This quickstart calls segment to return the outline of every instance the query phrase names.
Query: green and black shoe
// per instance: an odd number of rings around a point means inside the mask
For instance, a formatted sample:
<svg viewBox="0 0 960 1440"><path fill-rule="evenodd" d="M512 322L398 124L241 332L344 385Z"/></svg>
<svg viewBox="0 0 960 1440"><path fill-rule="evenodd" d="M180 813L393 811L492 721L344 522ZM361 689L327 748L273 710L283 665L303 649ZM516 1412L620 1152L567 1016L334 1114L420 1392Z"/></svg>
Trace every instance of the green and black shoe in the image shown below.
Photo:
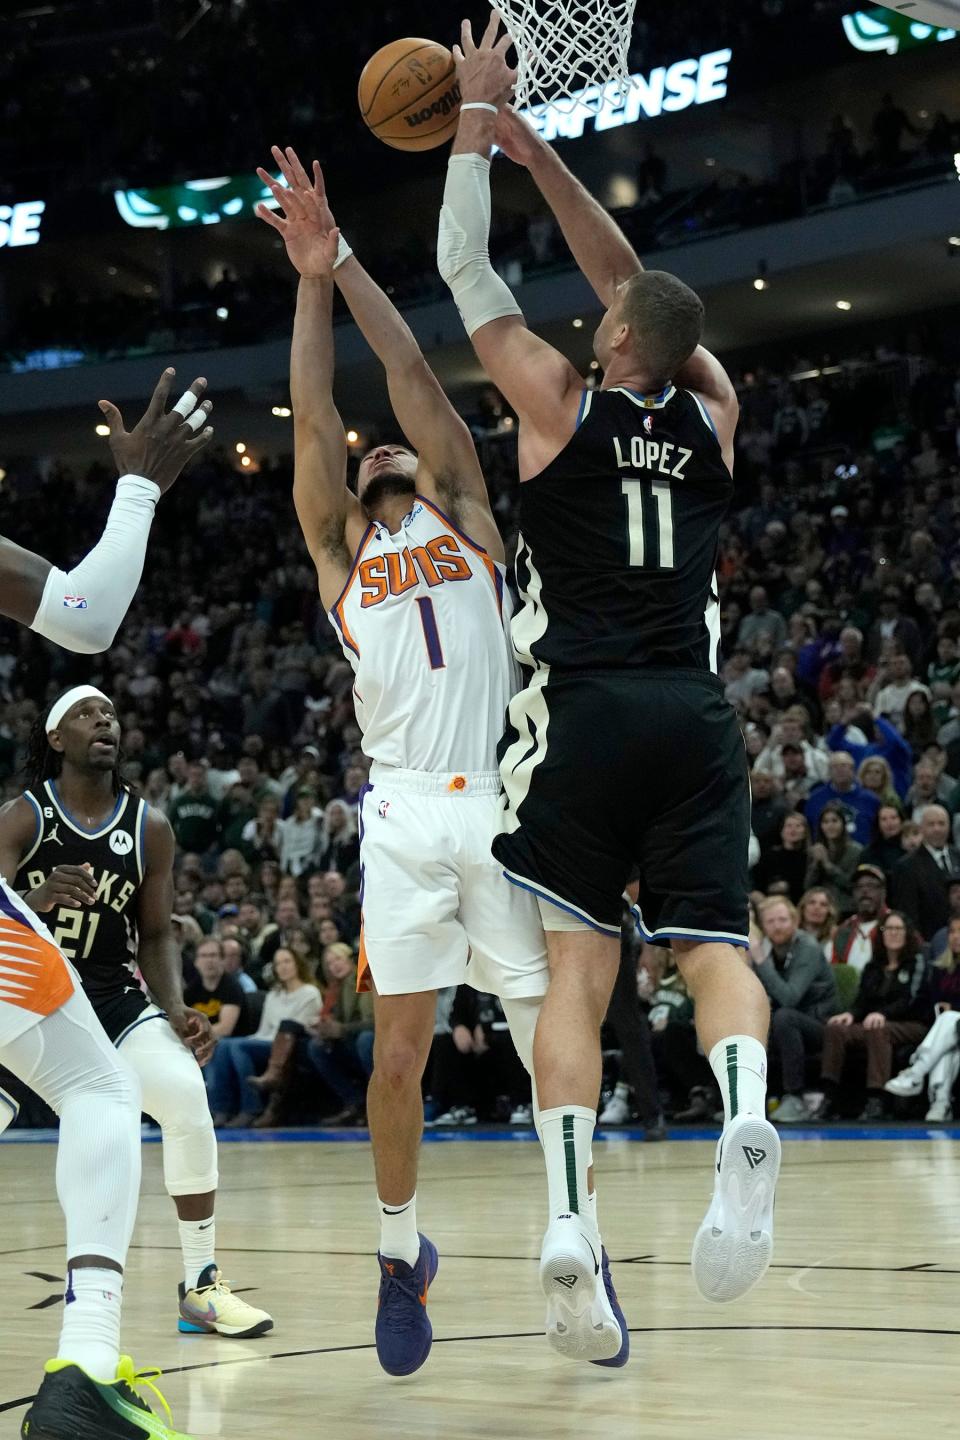
<svg viewBox="0 0 960 1440"><path fill-rule="evenodd" d="M189 1436L173 1430L170 1407L153 1382L161 1373L157 1368L137 1372L130 1357L121 1355L115 1381L109 1382L95 1380L72 1361L52 1360L46 1364L43 1383L22 1424L21 1440L146 1440L190 1440ZM160 1403L167 1419L156 1415L135 1388L140 1385L148 1386Z"/></svg>

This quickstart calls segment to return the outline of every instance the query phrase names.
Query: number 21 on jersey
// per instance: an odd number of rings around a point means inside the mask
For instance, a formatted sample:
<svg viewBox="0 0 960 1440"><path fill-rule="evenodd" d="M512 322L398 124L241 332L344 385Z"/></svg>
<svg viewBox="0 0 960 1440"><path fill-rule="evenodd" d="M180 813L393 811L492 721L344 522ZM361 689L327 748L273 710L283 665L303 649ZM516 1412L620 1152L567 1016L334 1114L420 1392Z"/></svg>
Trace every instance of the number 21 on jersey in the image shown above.
<svg viewBox="0 0 960 1440"><path fill-rule="evenodd" d="M631 567L674 568L674 543L672 493L670 484L665 482L631 479L622 481L622 492L626 500L629 562ZM657 555L648 557L644 522L651 511L655 514L657 541Z"/></svg>

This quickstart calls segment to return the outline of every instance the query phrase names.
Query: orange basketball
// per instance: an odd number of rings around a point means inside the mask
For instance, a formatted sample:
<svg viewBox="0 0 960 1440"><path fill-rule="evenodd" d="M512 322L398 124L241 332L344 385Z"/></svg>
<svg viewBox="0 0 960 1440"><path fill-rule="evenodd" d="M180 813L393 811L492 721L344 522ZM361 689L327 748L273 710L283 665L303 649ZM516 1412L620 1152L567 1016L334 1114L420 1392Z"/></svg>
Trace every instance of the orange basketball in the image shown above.
<svg viewBox="0 0 960 1440"><path fill-rule="evenodd" d="M384 46L371 57L361 73L358 85L358 99L363 120L378 138L394 148L413 151L432 149L452 138L457 127L461 95L451 51L438 44L421 38L404 38Z"/></svg>

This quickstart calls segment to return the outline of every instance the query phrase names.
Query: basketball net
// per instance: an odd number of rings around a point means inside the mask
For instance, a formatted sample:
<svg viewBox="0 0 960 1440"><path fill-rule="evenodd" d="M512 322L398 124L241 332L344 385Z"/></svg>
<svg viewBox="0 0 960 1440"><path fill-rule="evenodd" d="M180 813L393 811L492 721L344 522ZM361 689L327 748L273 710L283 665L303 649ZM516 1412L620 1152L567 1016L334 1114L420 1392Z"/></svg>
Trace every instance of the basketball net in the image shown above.
<svg viewBox="0 0 960 1440"><path fill-rule="evenodd" d="M632 84L627 63L636 0L497 0L497 5L518 55L518 77L513 104L519 109L543 105L568 113L581 105L596 113L607 98L622 97Z"/></svg>

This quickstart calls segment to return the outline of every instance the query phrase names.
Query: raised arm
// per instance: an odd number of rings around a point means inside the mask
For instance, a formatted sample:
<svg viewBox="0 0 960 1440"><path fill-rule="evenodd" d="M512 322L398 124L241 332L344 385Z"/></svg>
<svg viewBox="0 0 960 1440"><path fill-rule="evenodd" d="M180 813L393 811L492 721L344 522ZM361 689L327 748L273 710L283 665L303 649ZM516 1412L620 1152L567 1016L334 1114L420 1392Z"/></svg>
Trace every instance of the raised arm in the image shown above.
<svg viewBox="0 0 960 1440"><path fill-rule="evenodd" d="M515 78L504 57L510 42L506 35L497 42L498 19L494 14L479 46L474 45L469 21L463 22L461 48L455 48L463 99L458 130L449 164L438 237L438 266L453 295L469 337L487 373L520 415L520 478L533 476L560 450L574 432L584 386L582 378L563 355L529 330L508 285L493 270L488 253L491 210L489 170L497 108L505 102Z"/></svg>
<svg viewBox="0 0 960 1440"><path fill-rule="evenodd" d="M327 610L333 606L347 579L352 561L366 527L362 509L346 485L347 446L343 426L333 399L334 349L332 322L333 272L340 234L329 223L314 187L288 189L278 184L262 168L258 173L284 208L283 218L260 204L256 213L282 235L291 262L300 275L291 354L290 390L294 417L295 462L294 501L303 534L317 570L321 598Z"/></svg>
<svg viewBox="0 0 960 1440"><path fill-rule="evenodd" d="M333 277L366 341L384 367L393 411L406 439L419 458L417 489L449 511L459 524L502 558L502 544L489 504L488 494L470 431L443 392L414 335L392 302L341 238ZM336 228L319 166L315 164L312 185L294 150L274 148L272 153L291 190L314 190L331 228Z"/></svg>
<svg viewBox="0 0 960 1440"><path fill-rule="evenodd" d="M110 430L110 445L120 473L115 496L102 536L95 547L68 573L43 558L7 540L0 538L0 611L66 649L77 653L96 654L109 648L139 585L156 502L169 489L193 455L208 444L214 430L205 424L213 404L207 400L198 403L207 383L198 378L169 412L164 408L175 372L167 368L161 377L146 412L131 433L126 431L118 408L106 399L99 404Z"/></svg>
<svg viewBox="0 0 960 1440"><path fill-rule="evenodd" d="M577 264L604 306L609 308L620 285L644 266L619 226L576 178L553 149L508 105L502 105L495 119L494 140L510 159L526 167L551 211ZM675 377L676 385L699 394L713 418L727 463L733 468L733 440L739 409L735 390L723 366L705 346L699 346Z"/></svg>

